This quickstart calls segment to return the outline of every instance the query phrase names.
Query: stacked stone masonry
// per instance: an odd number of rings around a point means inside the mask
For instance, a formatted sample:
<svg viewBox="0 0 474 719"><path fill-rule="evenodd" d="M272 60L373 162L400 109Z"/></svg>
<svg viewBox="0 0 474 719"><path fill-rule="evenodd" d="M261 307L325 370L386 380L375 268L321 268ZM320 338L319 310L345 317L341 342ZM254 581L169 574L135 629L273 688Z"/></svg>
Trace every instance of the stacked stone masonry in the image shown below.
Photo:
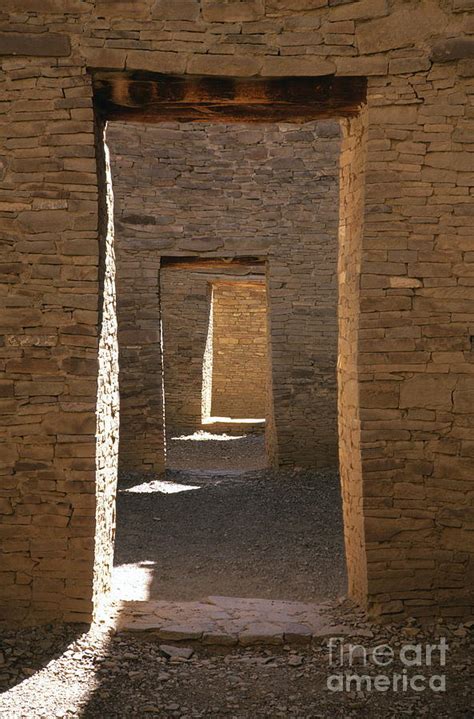
<svg viewBox="0 0 474 719"><path fill-rule="evenodd" d="M102 299L112 287L113 268L99 216L99 182L90 68L137 69L164 73L237 77L318 75L367 76L367 103L360 120L344 120L341 183L341 242L347 244L340 261L341 306L340 327L341 470L346 520L346 541L352 592L374 612L389 617L473 614L474 534L472 469L474 452L474 337L473 150L474 21L472 0L347 0L249 0L244 2L136 0L4 0L0 12L0 202L2 303L0 311L1 477L0 516L1 555L0 612L4 624L83 619L92 613L94 555L105 558L96 564L98 587L107 588L107 551L99 548L112 527L116 432L113 319L102 311ZM307 268L292 247L288 277L272 285L277 309L285 318L288 287L296 267ZM278 389L286 359L273 356L274 395L291 420L291 399ZM286 446L285 429L279 429L275 410L278 444ZM100 483L96 489L96 426ZM311 378L302 391L313 402ZM363 122L364 143L356 142Z"/></svg>
<svg viewBox="0 0 474 719"><path fill-rule="evenodd" d="M266 411L267 339L267 324L266 289L264 281L254 285L235 282L217 282L213 284L213 332L211 417L247 418L265 418Z"/></svg>

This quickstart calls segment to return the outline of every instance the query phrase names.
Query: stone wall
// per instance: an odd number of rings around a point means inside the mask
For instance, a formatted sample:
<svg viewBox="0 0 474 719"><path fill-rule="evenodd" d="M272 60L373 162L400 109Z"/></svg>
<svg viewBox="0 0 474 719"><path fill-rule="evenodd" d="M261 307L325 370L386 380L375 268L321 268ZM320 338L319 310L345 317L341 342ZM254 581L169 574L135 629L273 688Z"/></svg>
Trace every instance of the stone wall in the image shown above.
<svg viewBox="0 0 474 719"><path fill-rule="evenodd" d="M1 474L0 523L1 550L0 617L3 622L40 623L53 620L82 620L91 614L95 532L96 410L100 294L99 279L98 202L94 128L90 80L80 63L69 54L61 61L53 57L2 57L0 133L0 218L2 291L0 317L0 383L2 423L0 457ZM20 16L26 30L28 15Z"/></svg>
<svg viewBox="0 0 474 719"><path fill-rule="evenodd" d="M472 109L468 107L468 93L472 91L472 80L464 79L472 70L466 62L432 65L426 57L417 61L420 72L371 81L369 103L369 139L366 169L366 209L360 282L359 364L362 473L369 598L379 611L428 616L440 611L447 616L461 616L472 611L474 583L474 515L472 487L473 387L472 323L474 319L472 249L472 188L473 178ZM435 43L431 58L439 60L442 45Z"/></svg>
<svg viewBox="0 0 474 719"><path fill-rule="evenodd" d="M160 334L160 316L159 283L160 259L154 252L135 248L126 249L117 240L117 310L120 368L119 378L121 407L120 414L120 441L119 462L120 470L141 470L147 472L160 472L164 470L163 404L162 387L162 364Z"/></svg>
<svg viewBox="0 0 474 719"><path fill-rule="evenodd" d="M267 257L270 356L273 391L267 402L266 416L273 414L273 455L279 464L320 467L337 465L336 355L337 351L337 242L340 132L337 122L323 121L298 125L285 123L265 125L197 123L193 124L166 123L157 125L110 123L107 138L111 149L115 204L119 304L127 327L136 325L135 310L142 310L140 285L134 285L133 278L141 251L148 252L143 265L147 269L152 297L156 297L154 266L147 261L153 252L157 256L199 255L203 257L261 256ZM189 280L179 279L175 289L191 296L184 316L167 304L172 287L162 291L162 311L179 323L186 352L179 347L165 368L165 381L173 407L166 403L169 430L193 431L198 425L201 409L202 364L209 316L207 289L184 286ZM140 413L146 404L144 377L152 378L141 370L140 349L135 346L128 362L121 333L121 383L132 388ZM138 443L140 426L133 416L130 424ZM193 365L187 368L187 356L194 342ZM172 328L164 316L165 336ZM156 309L154 322L157 329L160 314ZM122 271L128 276L127 284L121 281ZM140 440L144 451L148 451L148 442ZM129 407L122 404L122 418ZM155 410L145 409L149 417Z"/></svg>
<svg viewBox="0 0 474 719"><path fill-rule="evenodd" d="M96 466L95 503L90 501L85 504L90 514L95 513L95 532L94 543L88 535L76 542L76 546L83 556L93 561L94 572L93 595L90 599L90 581L75 582L72 587L75 601L74 608L76 612L82 611L85 621L95 608L97 609L110 588L115 532L115 501L117 481L119 427L118 341L116 303L114 229L113 216L113 197L108 147L105 143L105 127L97 122L96 131L97 173L99 180L99 218L98 227L102 251L100 261L100 284L102 288L102 305L100 309L100 331L98 351L98 361L96 447ZM82 488L94 496L94 485L89 482Z"/></svg>
<svg viewBox="0 0 474 719"><path fill-rule="evenodd" d="M367 118L364 110L359 117L342 123L343 136L340 163L340 210L338 271L339 279L338 395L339 421L339 459L344 518L346 561L351 567L349 578L349 593L362 602L367 593L367 555L365 542L361 450L361 431L358 359L360 312L360 267L362 252L362 238L365 179L364 175L367 149Z"/></svg>
<svg viewBox="0 0 474 719"><path fill-rule="evenodd" d="M266 411L267 345L266 289L264 281L253 287L250 283L234 282L233 283L217 282L213 284L213 331L212 392L211 415L217 417L246 418L265 418Z"/></svg>
<svg viewBox="0 0 474 719"><path fill-rule="evenodd" d="M161 309L163 325L163 350L166 430L168 436L191 434L202 429L203 407L203 364L209 332L209 324L211 317L211 286L204 273L183 271L164 267L160 274Z"/></svg>
<svg viewBox="0 0 474 719"><path fill-rule="evenodd" d="M472 106L474 29L472 0L422 0L417 3L381 0L254 0L222 2L191 0L184 2L92 0L4 0L1 10L0 57L0 221L2 245L0 333L1 451L2 493L0 499L1 572L0 595L2 622L35 622L82 618L90 613L93 560L90 545L102 516L102 491L95 498L96 417L100 318L98 195L91 80L86 67L229 76L361 75L368 77L364 225L359 226L360 264L351 269L352 296L361 306L347 314L348 336L358 337L355 357L341 368L340 382L351 382L353 429L348 418L341 420L341 432L350 444L355 472L341 471L351 486L353 519L346 526L348 547L353 541L367 570L367 583L350 580L370 609L394 618L404 615L468 616L473 606L474 527L472 481L473 429L473 333L472 156L473 141ZM292 292L291 275L275 279L269 291L283 319L271 328L276 434L280 451L288 444L281 418L295 420L285 407L298 406L298 396L314 399L311 389L318 384L317 360L303 353L301 363L272 344L276 331L286 338L285 297ZM285 237L290 237L292 204L273 202L273 186L262 198L266 216ZM302 383L295 395L277 386L285 366L298 366ZM219 237L204 230L183 253L201 252ZM169 223L169 247L186 238L161 209L158 222ZM252 236L227 237L236 252L252 245ZM353 579L360 570L350 554L348 571ZM156 177L163 188L176 177ZM305 225L309 232L314 219L308 215ZM304 300L299 321L306 321ZM317 185L312 174L305 187ZM254 203L245 212L252 217Z"/></svg>

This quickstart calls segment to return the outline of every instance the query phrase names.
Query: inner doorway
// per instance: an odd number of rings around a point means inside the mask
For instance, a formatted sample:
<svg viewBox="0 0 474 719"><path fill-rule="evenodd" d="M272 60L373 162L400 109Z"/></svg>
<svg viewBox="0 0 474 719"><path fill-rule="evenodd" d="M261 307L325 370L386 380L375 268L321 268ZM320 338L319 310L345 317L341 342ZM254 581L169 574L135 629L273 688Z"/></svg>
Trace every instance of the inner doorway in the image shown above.
<svg viewBox="0 0 474 719"><path fill-rule="evenodd" d="M190 470L238 472L264 468L267 464L265 449L265 416L272 411L268 394L270 363L267 326L268 322L265 259L256 257L237 257L204 259L163 257L160 270L160 305L162 329L163 385L166 446L166 466L168 470Z"/></svg>

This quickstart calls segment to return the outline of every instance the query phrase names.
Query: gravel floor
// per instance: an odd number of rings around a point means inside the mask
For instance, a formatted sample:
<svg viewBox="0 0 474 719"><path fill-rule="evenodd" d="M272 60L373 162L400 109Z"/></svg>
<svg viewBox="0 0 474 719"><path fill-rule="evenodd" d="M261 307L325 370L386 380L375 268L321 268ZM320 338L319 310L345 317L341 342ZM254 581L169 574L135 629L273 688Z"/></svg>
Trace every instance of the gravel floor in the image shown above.
<svg viewBox="0 0 474 719"><path fill-rule="evenodd" d="M64 717L82 719L136 719L144 717L192 719L201 717L243 719L271 718L326 719L402 719L407 716L443 719L470 719L473 715L473 624L459 627L442 625L432 634L425 634L413 623L401 628L370 626L354 617L350 608L354 637L351 641L371 647L387 642L396 652L401 643L436 641L441 634L447 638L449 650L446 673L446 692L394 692L358 691L330 692L327 687L327 677L341 669L328 666L328 647L323 643L302 648L238 649L221 654L197 648L189 659L169 659L158 645L141 642L135 638L115 634L102 627L95 627L90 632L78 635L79 628L67 626L23 631L4 635L2 644L0 680L8 689L0 698L0 716L5 719L27 719ZM389 677L403 669L399 662L384 671L369 661L367 666L357 665L351 671L370 676L383 674ZM433 666L427 671L422 669L426 676L440 672L439 667ZM416 666L407 672L410 676L421 671Z"/></svg>
<svg viewBox="0 0 474 719"><path fill-rule="evenodd" d="M265 439L263 433L234 436L223 434L218 435L206 432L198 432L192 435L186 435L175 437L169 437L167 441L167 467L171 470L225 470L240 471L264 469L266 465L265 448Z"/></svg>
<svg viewBox="0 0 474 719"><path fill-rule="evenodd" d="M150 598L192 600L214 595L317 601L342 595L346 588L346 579L338 473L301 471L281 472L250 468L263 466L263 437L251 436L227 441L198 440L177 442L170 450L171 459L165 483L135 474L121 476L117 506L117 527L114 576L115 597L129 600Z"/></svg>

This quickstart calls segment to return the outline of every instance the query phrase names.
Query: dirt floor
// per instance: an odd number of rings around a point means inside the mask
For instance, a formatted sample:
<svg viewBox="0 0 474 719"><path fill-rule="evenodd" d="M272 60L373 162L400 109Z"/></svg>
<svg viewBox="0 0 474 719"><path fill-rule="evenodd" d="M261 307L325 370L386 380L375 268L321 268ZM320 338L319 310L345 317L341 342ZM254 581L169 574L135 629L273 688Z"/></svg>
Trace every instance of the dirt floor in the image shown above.
<svg viewBox="0 0 474 719"><path fill-rule="evenodd" d="M443 624L426 634L412 622L396 627L367 625L348 607L344 621L352 621L353 635L349 641L369 648L388 643L398 656L402 644L436 642L444 635L449 647L446 666L413 667L405 671L409 677L422 674L428 683L430 677L441 672L445 677L446 691L433 692L427 683L423 691L373 690L365 679L359 690L354 683L342 691L330 691L331 677L341 674L341 667L329 664L328 640L304 647L224 648L220 652L199 647L180 646L177 651L181 656L172 657L173 648L141 641L99 626L88 632L74 626L48 627L4 634L1 645L0 684L6 689L0 699L0 718L5 719L143 719L200 719L261 719L403 719L407 718L470 719L474 716L473 691L473 623L462 626ZM391 684L395 674L403 673L404 667L397 658L393 665L382 669L372 661L355 663L349 673L367 677L386 676Z"/></svg>
<svg viewBox="0 0 474 719"><path fill-rule="evenodd" d="M170 436L167 440L167 468L172 471L179 470L225 470L238 472L253 470L265 469L266 465L265 446L265 440L263 432L259 433L234 436L222 433L218 434L202 431L190 435Z"/></svg>
<svg viewBox="0 0 474 719"><path fill-rule="evenodd" d="M126 600L154 598L182 600L197 600L212 595L282 599L314 602L343 595L346 589L346 580L339 484L337 472L287 471L272 472L261 468L265 465L263 436L209 440L205 435L194 439L171 441L166 479L127 474L120 478L117 507L117 527L114 578L114 596Z"/></svg>

